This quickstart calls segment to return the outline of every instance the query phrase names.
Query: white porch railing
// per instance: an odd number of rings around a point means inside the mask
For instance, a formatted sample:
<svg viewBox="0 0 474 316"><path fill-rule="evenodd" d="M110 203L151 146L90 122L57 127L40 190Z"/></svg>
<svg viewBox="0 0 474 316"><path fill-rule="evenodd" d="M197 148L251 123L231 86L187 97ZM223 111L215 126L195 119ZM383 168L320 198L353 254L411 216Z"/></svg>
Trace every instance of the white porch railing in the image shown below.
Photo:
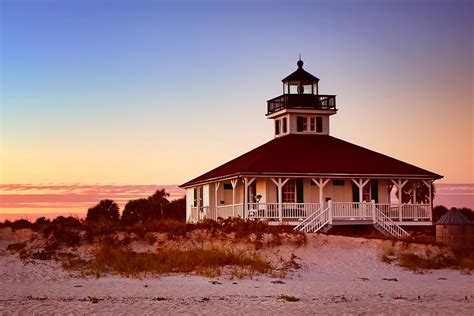
<svg viewBox="0 0 474 316"><path fill-rule="evenodd" d="M257 219L264 219L274 221L289 221L294 222L307 223L315 217L315 213L321 212L322 209L328 208L328 216L332 224L332 220L343 221L345 220L370 221L376 222L377 210L387 218L396 223L424 221L427 222L431 220L431 209L429 204L396 204L365 202L358 203L348 202L332 202L327 204L313 203L281 203L281 211L279 203L247 203L247 211L244 217L244 206L242 203L233 205L212 206L200 207L192 207L189 221L194 222L207 218L215 220L220 217L225 219L229 217L235 217Z"/></svg>
<svg viewBox="0 0 474 316"><path fill-rule="evenodd" d="M356 203L346 202L332 202L332 219L351 220L372 220L373 216L373 204L369 202Z"/></svg>
<svg viewBox="0 0 474 316"><path fill-rule="evenodd" d="M191 207L191 213L189 217L188 221L193 223L198 221L202 219L201 216L202 212L200 212L198 207Z"/></svg>
<svg viewBox="0 0 474 316"><path fill-rule="evenodd" d="M281 218L284 219L303 220L319 210L321 205L318 203L282 203ZM280 217L279 207L279 203L249 203L248 205L247 218L263 219L267 219L278 220Z"/></svg>
<svg viewBox="0 0 474 316"><path fill-rule="evenodd" d="M311 220L306 223L301 227L300 228L296 227L294 228L296 229L307 233L312 232L317 232L327 225L330 221L330 207L327 208L323 210L312 214L311 219Z"/></svg>
<svg viewBox="0 0 474 316"><path fill-rule="evenodd" d="M388 217L393 221L399 222L404 221L424 221L431 220L431 212L429 204L403 204L401 205L397 204L377 203L376 208L380 210L384 215Z"/></svg>
<svg viewBox="0 0 474 316"><path fill-rule="evenodd" d="M191 222L196 222L200 220L207 219L218 220L216 219L221 218L226 219L230 217L238 217L243 218L243 205L241 202L240 204L230 205L223 205L215 207L216 206L206 206L198 208L199 207L191 207L191 214L189 220Z"/></svg>

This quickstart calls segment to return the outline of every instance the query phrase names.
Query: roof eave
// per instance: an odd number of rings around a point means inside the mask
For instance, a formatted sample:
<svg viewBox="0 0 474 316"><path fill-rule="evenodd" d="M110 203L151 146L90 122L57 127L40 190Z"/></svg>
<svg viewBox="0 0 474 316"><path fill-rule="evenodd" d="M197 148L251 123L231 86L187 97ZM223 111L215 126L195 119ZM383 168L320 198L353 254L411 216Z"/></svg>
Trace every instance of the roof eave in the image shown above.
<svg viewBox="0 0 474 316"><path fill-rule="evenodd" d="M436 174L429 175L425 174L420 175L398 174L359 174L337 173L286 173L264 172L240 172L232 174L212 178L204 179L196 181L192 180L178 186L181 188L187 188L211 183L219 181L223 181L235 178L248 176L249 177L292 177L307 178L314 177L337 178L366 178L389 179L429 179L438 180L444 177Z"/></svg>

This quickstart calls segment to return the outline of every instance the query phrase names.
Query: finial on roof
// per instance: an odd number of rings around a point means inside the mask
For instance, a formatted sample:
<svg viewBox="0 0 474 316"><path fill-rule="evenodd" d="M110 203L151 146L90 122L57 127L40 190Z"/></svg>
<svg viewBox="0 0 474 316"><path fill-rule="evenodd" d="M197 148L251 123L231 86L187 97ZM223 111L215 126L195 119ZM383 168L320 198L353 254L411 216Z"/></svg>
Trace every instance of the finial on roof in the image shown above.
<svg viewBox="0 0 474 316"><path fill-rule="evenodd" d="M297 63L298 68L301 69L302 69L303 64L304 64L302 60L301 59L301 52L299 55L299 59Z"/></svg>

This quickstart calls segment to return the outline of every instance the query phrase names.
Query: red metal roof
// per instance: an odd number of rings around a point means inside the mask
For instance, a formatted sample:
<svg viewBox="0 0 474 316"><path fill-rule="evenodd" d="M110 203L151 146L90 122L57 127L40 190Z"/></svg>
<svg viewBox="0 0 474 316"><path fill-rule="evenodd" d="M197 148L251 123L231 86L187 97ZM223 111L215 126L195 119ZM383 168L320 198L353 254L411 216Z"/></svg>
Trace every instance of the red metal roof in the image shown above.
<svg viewBox="0 0 474 316"><path fill-rule="evenodd" d="M291 134L276 138L224 164L200 176L181 185L181 187L186 187L201 183L233 176L253 175L294 176L337 176L342 177L347 176L408 177L440 179L442 176L376 152L327 135L311 135Z"/></svg>

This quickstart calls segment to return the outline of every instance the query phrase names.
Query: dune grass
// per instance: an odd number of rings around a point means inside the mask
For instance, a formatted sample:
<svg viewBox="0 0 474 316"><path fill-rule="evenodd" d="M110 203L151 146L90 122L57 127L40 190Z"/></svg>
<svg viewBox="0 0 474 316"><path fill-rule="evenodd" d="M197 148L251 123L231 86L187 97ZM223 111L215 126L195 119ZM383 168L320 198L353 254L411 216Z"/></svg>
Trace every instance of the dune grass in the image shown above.
<svg viewBox="0 0 474 316"><path fill-rule="evenodd" d="M422 270L441 269L449 268L462 270L473 271L474 269L474 254L470 253L460 253L452 255L439 255L427 258L424 258L412 253L403 253L399 255L398 265L404 268L414 271Z"/></svg>
<svg viewBox="0 0 474 316"><path fill-rule="evenodd" d="M81 269L86 269L88 273L100 276L106 273L117 273L124 276L137 276L141 274L148 274L157 275L173 273L195 273L200 275L213 276L219 275L222 269L227 267L232 268L238 268L246 271L250 274L259 273L263 274L272 272L271 264L256 254L250 254L217 248L207 249L198 248L185 250L175 249L167 249L154 252L134 252L124 247L111 244L103 244L95 251L95 257L84 267L83 262L79 262ZM239 276L243 272L239 270Z"/></svg>

